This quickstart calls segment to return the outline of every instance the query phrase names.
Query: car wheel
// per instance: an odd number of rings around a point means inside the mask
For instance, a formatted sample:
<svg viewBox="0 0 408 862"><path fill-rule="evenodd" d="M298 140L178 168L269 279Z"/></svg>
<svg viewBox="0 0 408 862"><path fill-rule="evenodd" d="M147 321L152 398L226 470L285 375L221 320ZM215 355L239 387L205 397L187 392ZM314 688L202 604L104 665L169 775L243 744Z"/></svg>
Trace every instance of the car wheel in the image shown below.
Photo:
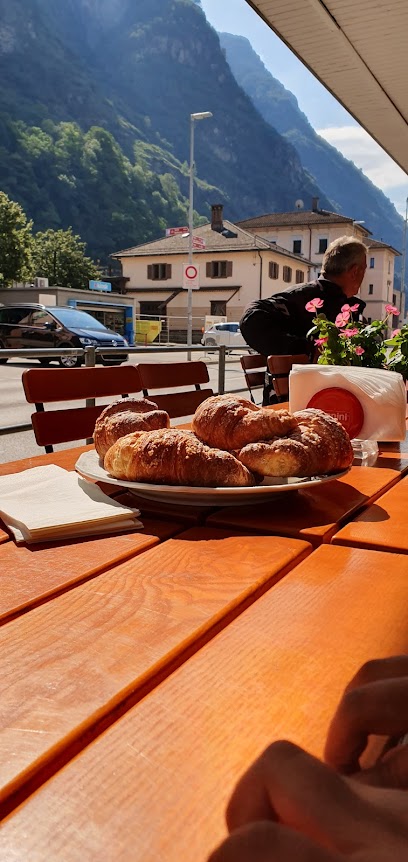
<svg viewBox="0 0 408 862"><path fill-rule="evenodd" d="M82 357L73 355L67 355L59 357L59 363L61 367L66 368L72 368L79 367L82 362ZM59 348L72 348L72 344L67 343L58 345Z"/></svg>
<svg viewBox="0 0 408 862"><path fill-rule="evenodd" d="M8 358L0 358L0 365L6 364L8 360ZM3 342L0 341L0 349L4 349L4 346Z"/></svg>
<svg viewBox="0 0 408 862"><path fill-rule="evenodd" d="M213 347L217 347L217 344L215 340L211 338L207 338L205 344L205 348L211 352L211 348Z"/></svg>

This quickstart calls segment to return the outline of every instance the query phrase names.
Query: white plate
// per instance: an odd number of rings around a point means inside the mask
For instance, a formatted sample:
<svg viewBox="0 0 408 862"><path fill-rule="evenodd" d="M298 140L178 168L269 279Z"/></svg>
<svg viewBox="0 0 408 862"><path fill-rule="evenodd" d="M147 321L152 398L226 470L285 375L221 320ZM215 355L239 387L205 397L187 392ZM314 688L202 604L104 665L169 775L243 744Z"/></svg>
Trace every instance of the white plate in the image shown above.
<svg viewBox="0 0 408 862"><path fill-rule="evenodd" d="M87 478L127 488L138 495L151 500L178 504L218 506L240 505L261 502L279 492L291 491L320 485L346 475L347 470L335 474L306 478L290 477L286 479L278 478L265 478L261 484L253 487L216 487L199 487L152 484L115 479L104 469L95 450L89 450L81 454L75 466L76 470Z"/></svg>

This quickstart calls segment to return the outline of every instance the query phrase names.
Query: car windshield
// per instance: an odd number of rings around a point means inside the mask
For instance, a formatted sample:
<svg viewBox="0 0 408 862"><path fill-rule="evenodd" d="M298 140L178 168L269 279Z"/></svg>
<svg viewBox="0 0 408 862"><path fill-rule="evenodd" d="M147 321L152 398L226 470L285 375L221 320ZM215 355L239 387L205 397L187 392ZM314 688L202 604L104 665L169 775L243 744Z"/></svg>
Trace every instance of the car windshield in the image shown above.
<svg viewBox="0 0 408 862"><path fill-rule="evenodd" d="M92 330L101 330L105 331L106 327L91 315L85 312L69 308L55 308L51 307L47 309L51 313L67 328L76 328Z"/></svg>

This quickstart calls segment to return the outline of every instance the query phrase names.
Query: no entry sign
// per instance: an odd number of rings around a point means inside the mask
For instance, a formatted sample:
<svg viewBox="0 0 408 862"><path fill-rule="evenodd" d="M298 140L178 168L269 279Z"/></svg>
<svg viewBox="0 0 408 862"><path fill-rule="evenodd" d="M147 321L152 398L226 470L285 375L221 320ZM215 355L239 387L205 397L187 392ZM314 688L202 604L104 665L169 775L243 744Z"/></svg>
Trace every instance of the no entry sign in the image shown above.
<svg viewBox="0 0 408 862"><path fill-rule="evenodd" d="M194 264L188 264L183 266L183 288L188 289L199 289L199 267Z"/></svg>

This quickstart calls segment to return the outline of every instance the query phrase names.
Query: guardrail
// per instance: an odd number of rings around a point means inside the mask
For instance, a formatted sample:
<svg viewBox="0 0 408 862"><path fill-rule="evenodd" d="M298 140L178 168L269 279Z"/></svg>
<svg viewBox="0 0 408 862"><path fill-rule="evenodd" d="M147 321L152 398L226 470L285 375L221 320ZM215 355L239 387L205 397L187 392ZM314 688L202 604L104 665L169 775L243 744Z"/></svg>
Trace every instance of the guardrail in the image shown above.
<svg viewBox="0 0 408 862"><path fill-rule="evenodd" d="M45 358L52 359L59 359L59 357L69 355L82 357L86 367L94 367L97 363L97 357L103 355L106 359L111 355L147 354L187 353L189 361L192 353L201 353L206 352L202 345L193 346L181 345L165 347L129 347L97 348L92 346L83 348L72 348L14 349L0 349L0 360L4 358L37 359ZM210 351L218 353L218 394L223 394L225 390L225 380L226 350L225 346L212 346ZM0 426L0 436L12 433L16 433L31 430L32 426L31 422L16 425ZM95 399L87 399L86 406L95 406Z"/></svg>

